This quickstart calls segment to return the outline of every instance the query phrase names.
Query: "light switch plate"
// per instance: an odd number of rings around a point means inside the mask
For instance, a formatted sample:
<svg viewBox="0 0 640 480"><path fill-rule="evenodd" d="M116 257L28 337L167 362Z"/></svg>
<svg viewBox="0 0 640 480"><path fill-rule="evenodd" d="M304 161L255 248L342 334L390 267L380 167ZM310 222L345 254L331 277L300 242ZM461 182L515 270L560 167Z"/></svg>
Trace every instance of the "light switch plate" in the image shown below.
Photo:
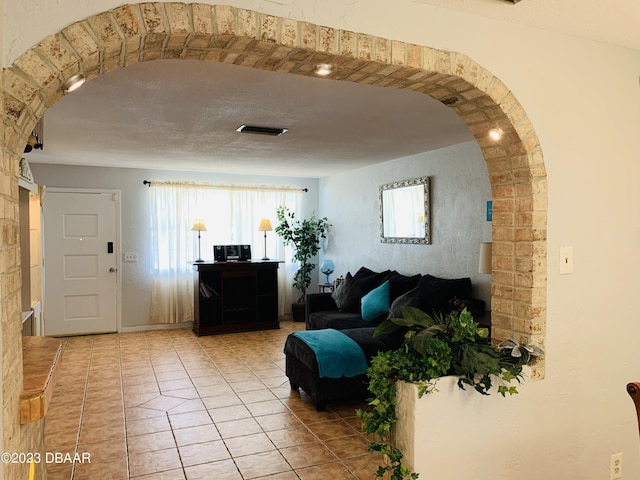
<svg viewBox="0 0 640 480"><path fill-rule="evenodd" d="M560 247L559 256L560 256L559 261L559 274L573 274L573 252L572 247L568 246L566 247Z"/></svg>

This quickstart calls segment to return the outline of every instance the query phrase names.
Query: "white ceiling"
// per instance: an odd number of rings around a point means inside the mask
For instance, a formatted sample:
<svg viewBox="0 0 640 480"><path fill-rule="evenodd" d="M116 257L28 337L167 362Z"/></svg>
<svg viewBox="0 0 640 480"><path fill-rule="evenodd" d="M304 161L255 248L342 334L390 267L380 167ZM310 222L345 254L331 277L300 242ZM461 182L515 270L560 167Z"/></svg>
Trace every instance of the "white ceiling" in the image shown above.
<svg viewBox="0 0 640 480"><path fill-rule="evenodd" d="M469 141L473 138L457 116L439 102L419 93L291 75L211 62L166 60L142 63L98 77L45 112L45 150L31 152L27 158L30 163L42 163L171 169L317 177ZM491 17L504 21L583 37L640 50L640 0L524 0L514 6L502 0L411 0ZM288 128L289 132L279 137L241 134L234 130L243 123L256 125Z"/></svg>
<svg viewBox="0 0 640 480"><path fill-rule="evenodd" d="M141 168L153 168L317 177L440 148L473 139L469 131L455 114L441 103L419 93L260 70L247 67L210 62L175 60L161 60L136 64L96 78L49 109L45 115L44 149L27 154L29 163L53 163ZM289 132L277 137L239 133L235 130L242 124L288 128Z"/></svg>

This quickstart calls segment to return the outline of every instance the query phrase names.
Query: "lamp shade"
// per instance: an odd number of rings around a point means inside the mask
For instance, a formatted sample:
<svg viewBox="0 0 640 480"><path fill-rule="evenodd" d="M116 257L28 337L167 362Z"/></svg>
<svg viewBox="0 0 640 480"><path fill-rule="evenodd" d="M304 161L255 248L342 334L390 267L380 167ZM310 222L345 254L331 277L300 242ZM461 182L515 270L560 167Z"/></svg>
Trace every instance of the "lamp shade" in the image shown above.
<svg viewBox="0 0 640 480"><path fill-rule="evenodd" d="M273 230L272 227L271 223L269 219L262 219L260 222L259 226L258 231L264 231L264 232Z"/></svg>
<svg viewBox="0 0 640 480"><path fill-rule="evenodd" d="M203 220L201 219L196 219L192 228L192 231L207 231Z"/></svg>
<svg viewBox="0 0 640 480"><path fill-rule="evenodd" d="M492 274L492 242L481 242L480 252L479 267L478 272L484 274Z"/></svg>

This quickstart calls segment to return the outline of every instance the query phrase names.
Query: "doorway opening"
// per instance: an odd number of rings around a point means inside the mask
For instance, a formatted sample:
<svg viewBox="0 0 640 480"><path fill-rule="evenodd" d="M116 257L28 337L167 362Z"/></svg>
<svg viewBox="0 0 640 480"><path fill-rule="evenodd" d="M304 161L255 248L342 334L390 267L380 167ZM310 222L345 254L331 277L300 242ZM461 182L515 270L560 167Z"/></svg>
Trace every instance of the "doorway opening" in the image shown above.
<svg viewBox="0 0 640 480"><path fill-rule="evenodd" d="M24 54L5 72L6 145L12 161L18 162L32 128L47 108L61 99L64 80L79 71L90 79L107 72L139 62L160 59L190 59L221 62L311 77L319 64L333 64L332 79L364 84L412 90L426 94L448 106L462 119L476 139L486 161L492 190L492 337L496 340L509 339L544 346L546 326L546 253L547 185L543 156L536 133L524 110L513 94L501 80L465 55L259 13L229 6L157 2L125 5L78 22L43 40L40 44ZM532 378L544 378L544 364L542 359L532 370ZM501 131L500 139L489 137L492 129Z"/></svg>

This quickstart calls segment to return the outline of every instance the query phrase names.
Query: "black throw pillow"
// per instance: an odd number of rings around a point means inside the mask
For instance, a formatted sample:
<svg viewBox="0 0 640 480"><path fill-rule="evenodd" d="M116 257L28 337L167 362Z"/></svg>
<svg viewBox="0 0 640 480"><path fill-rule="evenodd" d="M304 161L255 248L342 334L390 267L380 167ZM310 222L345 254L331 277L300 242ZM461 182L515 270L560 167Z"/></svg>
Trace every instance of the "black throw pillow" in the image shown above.
<svg viewBox="0 0 640 480"><path fill-rule="evenodd" d="M386 277L390 271L388 270L381 272L375 272L365 267L361 267L353 277L354 282L359 288L363 295L365 295L375 288L381 285L385 281Z"/></svg>
<svg viewBox="0 0 640 480"><path fill-rule="evenodd" d="M359 287L355 283L353 277L349 271L345 276L344 280L340 283L338 287L333 291L331 295L336 304L340 312L356 313L360 313L360 304L363 294Z"/></svg>
<svg viewBox="0 0 640 480"><path fill-rule="evenodd" d="M419 308L420 296L420 291L417 287L407 292L397 298L392 302L388 316L388 318L402 318L402 314L401 309L402 306L411 306Z"/></svg>
<svg viewBox="0 0 640 480"><path fill-rule="evenodd" d="M411 276L402 275L396 271L390 271L384 279L390 281L390 298L392 302L397 298L402 295L415 288L421 278L421 274L418 274Z"/></svg>
<svg viewBox="0 0 640 480"><path fill-rule="evenodd" d="M469 277L454 279L445 279L426 274L422 277L418 283L417 287L420 291L419 308L424 311L430 314L434 311L439 311L445 313L450 312L454 307L450 301L455 298L462 299L469 299L471 296L472 285Z"/></svg>

